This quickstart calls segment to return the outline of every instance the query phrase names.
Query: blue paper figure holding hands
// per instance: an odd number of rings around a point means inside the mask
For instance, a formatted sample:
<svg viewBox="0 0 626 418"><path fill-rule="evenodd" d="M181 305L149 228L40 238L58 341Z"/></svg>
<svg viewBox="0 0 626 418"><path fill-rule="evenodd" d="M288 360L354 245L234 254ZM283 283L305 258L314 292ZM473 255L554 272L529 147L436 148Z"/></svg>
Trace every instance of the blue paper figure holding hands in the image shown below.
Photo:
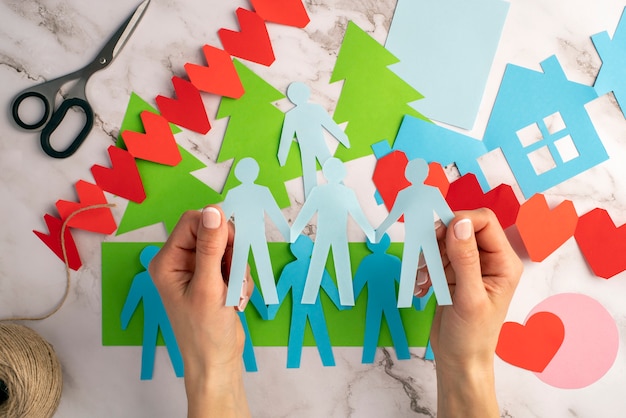
<svg viewBox="0 0 626 418"><path fill-rule="evenodd" d="M183 361L170 323L158 292L147 270L149 263L159 250L157 246L146 246L140 254L140 262L146 270L137 274L134 278L121 314L121 320L122 330L126 329L140 302L143 301L144 315L143 340L141 376L142 380L152 379L158 333L159 328L165 342L176 376L183 377L184 372Z"/></svg>
<svg viewBox="0 0 626 418"><path fill-rule="evenodd" d="M245 339L243 355L244 365L247 372L254 372L258 371L254 349L250 334L246 317L244 311L237 311L239 317L245 334ZM260 293L255 286L249 300L264 320L269 319L268 314L268 310Z"/></svg>
<svg viewBox="0 0 626 418"><path fill-rule="evenodd" d="M373 253L362 259L354 278L354 290L357 299L366 284L368 288L368 297L365 324L365 333L363 347L362 363L373 363L380 333L382 317L385 316L392 338L398 359L410 359L408 342L397 305L395 282L400 282L401 262L399 258L386 253L390 245L389 235L384 234L380 242L376 244L367 241L367 247ZM414 298L414 308L420 311L420 303L418 298Z"/></svg>
<svg viewBox="0 0 626 418"><path fill-rule="evenodd" d="M324 366L334 366L335 363L325 318L319 295L316 296L313 304L304 304L300 303L304 290L306 277L311 261L311 254L313 250L313 243L308 236L300 235L296 241L289 246L296 260L291 262L284 267L277 286L281 303L291 288L293 303L288 345L287 368L296 368L300 366L301 355L307 318L315 339L322 362ZM324 269L321 286L337 307L341 309L338 292L328 272ZM281 305L273 305L268 308L269 318L273 319Z"/></svg>
<svg viewBox="0 0 626 418"><path fill-rule="evenodd" d="M428 164L420 158L409 161L405 170L405 177L412 184L399 192L390 213L376 231L377 242L389 227L404 214L405 236L398 301L398 308L410 307L412 303L420 250L422 251L428 269L435 295L440 305L450 305L452 302L440 255L434 227L434 213L438 214L442 222L446 225L455 217L438 188L423 184L428 174Z"/></svg>
<svg viewBox="0 0 626 418"><path fill-rule="evenodd" d="M270 191L267 187L255 184L259 171L259 164L253 158L243 158L235 168L235 176L242 184L228 191L222 206L226 219L234 214L236 227L234 237L232 261L226 301L226 306L239 306L248 258L249 251L252 251L256 265L261 290L266 304L278 304L274 277L265 234L265 214L267 213L287 241L289 237L289 225L283 216Z"/></svg>
<svg viewBox="0 0 626 418"><path fill-rule="evenodd" d="M307 223L317 211L317 233L310 266L302 299L302 303L307 304L315 303L318 293L329 251L332 247L333 256L341 304L354 306L354 297L347 234L348 214L352 217L370 240L374 242L374 232L360 206L355 194L352 190L341 183L346 175L346 171L342 162L335 158L331 158L323 165L323 173L329 183L314 187L292 226L291 233L291 242L295 241Z"/></svg>
<svg viewBox="0 0 626 418"><path fill-rule="evenodd" d="M316 159L322 167L331 156L323 134L324 128L348 149L350 146L348 137L320 105L308 102L310 91L307 85L298 81L290 84L287 90L287 96L296 106L286 113L279 146L278 157L281 166L285 165L294 135L297 139L301 153L304 188L304 195L306 199L316 184Z"/></svg>

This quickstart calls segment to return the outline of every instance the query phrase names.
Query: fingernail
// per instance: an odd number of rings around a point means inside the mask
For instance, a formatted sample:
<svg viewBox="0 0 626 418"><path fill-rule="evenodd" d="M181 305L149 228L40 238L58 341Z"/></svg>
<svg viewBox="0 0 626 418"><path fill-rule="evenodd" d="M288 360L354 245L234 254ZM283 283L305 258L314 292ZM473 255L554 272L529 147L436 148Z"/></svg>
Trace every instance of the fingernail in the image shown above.
<svg viewBox="0 0 626 418"><path fill-rule="evenodd" d="M237 310L242 313L245 309L249 300L250 299L246 296L242 298L240 298L239 306L238 304L237 309Z"/></svg>
<svg viewBox="0 0 626 418"><path fill-rule="evenodd" d="M425 269L421 269L423 270L418 270L417 274L416 285L419 286L425 285L428 281L429 279L429 275L427 270Z"/></svg>
<svg viewBox="0 0 626 418"><path fill-rule="evenodd" d="M443 222L439 219L438 220L434 222L436 223L434 224L435 230L436 230L443 226Z"/></svg>
<svg viewBox="0 0 626 418"><path fill-rule="evenodd" d="M210 229L214 229L218 228L221 224L221 215L218 209L211 207L207 207L202 210L202 219L204 227Z"/></svg>
<svg viewBox="0 0 626 418"><path fill-rule="evenodd" d="M423 255L423 251L422 253L421 251L418 260L418 270L423 268L427 266L426 265L425 259Z"/></svg>
<svg viewBox="0 0 626 418"><path fill-rule="evenodd" d="M459 221L454 225L454 234L457 240L468 240L471 236L473 227L470 219L463 219Z"/></svg>
<svg viewBox="0 0 626 418"><path fill-rule="evenodd" d="M414 296L416 297L420 297L423 292L423 289L422 289L418 287L416 287L414 291Z"/></svg>

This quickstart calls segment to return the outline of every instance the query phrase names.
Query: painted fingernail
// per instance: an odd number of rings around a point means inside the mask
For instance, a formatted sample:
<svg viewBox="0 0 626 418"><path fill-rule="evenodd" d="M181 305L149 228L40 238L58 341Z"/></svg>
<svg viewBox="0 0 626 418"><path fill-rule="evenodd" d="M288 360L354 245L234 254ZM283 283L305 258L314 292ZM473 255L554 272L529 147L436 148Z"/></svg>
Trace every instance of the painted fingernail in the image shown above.
<svg viewBox="0 0 626 418"><path fill-rule="evenodd" d="M454 225L454 233L455 237L459 240L466 240L470 238L472 233L473 228L471 220L466 218L459 221Z"/></svg>
<svg viewBox="0 0 626 418"><path fill-rule="evenodd" d="M427 270L425 269L421 269L423 270L418 270L417 274L416 285L419 286L425 285L428 281L429 279L429 275Z"/></svg>
<svg viewBox="0 0 626 418"><path fill-rule="evenodd" d="M211 229L215 229L219 227L221 223L221 215L218 209L211 207L207 207L202 210L202 221L205 228Z"/></svg>

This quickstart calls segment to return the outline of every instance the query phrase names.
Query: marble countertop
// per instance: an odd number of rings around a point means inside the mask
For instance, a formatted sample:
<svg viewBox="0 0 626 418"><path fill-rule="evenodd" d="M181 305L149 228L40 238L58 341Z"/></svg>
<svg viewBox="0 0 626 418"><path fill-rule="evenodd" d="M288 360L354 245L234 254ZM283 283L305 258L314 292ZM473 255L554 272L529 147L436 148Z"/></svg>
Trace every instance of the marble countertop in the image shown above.
<svg viewBox="0 0 626 418"><path fill-rule="evenodd" d="M88 177L92 164L108 164L105 149L116 140L131 91L150 101L159 94L172 95L171 76L185 76L184 63L204 63L201 48L204 44L219 46L218 28L237 28L234 12L238 6L251 7L246 1L154 0L134 35L113 64L90 79L86 92L96 114L94 129L81 149L69 160L52 160L41 151L37 134L19 130L11 120L9 106L14 95L25 88L82 67L132 9L133 1L86 2L75 0L0 0L0 94L6 110L0 113L0 219L4 219L0 234L0 317L40 315L55 305L64 291L65 275L64 266L31 231L45 229L43 214L54 211L56 199L74 200L74 182ZM72 275L71 292L63 308L49 319L29 324L54 346L63 366L64 390L57 417L183 417L187 406L182 379L176 379L163 346L157 350L154 379L139 381L141 347L102 347L101 329L100 245L102 241L164 241L166 231L158 225L116 237L77 232L75 236L85 266ZM361 365L361 348L334 348L337 367L322 367L316 348L304 348L301 369L285 369L286 348L255 348L261 371L245 375L250 405L255 417L335 417L436 416L436 383L433 363L422 359L424 349L412 349L412 360L397 361L393 349L378 349L374 365ZM513 0L474 129L468 135L481 138L507 62L538 70L540 62L555 53L569 79L592 86L601 63L589 36L604 31L613 32L625 5L616 0ZM396 1L390 0L306 0L311 21L305 30L270 24L269 31L278 60L270 67L245 63L281 92L293 81L304 81L312 88L314 100L333 113L342 83L328 84L348 20L352 20L382 43L386 38ZM621 347L614 365L603 378L583 389L567 390L546 385L532 373L496 359L497 387L502 417L620 417L626 409L626 398L623 394L626 358ZM509 236L527 266L509 312L508 320L522 322L532 308L550 295L575 291L595 298L612 314L621 333L626 330L626 272L605 281L593 276L573 238L540 264L529 261L514 230ZM626 144L626 123L612 95L601 96L586 107L611 159L544 193L551 204L571 199L580 215L596 207L607 209L618 226L626 222ZM206 95L206 106L214 128L205 137L185 130L176 140L209 167L197 176L219 191L230 167L228 163L215 163L226 120L213 121L220 100ZM364 202L372 198L372 188L361 180L372 174L374 159L367 157L348 164L351 175L347 182ZM496 162L483 162L491 184L512 181ZM386 212L382 207L371 207L366 214L374 224L380 223ZM113 212L119 220L125 205L121 199ZM296 187L290 187L292 201L302 201Z"/></svg>

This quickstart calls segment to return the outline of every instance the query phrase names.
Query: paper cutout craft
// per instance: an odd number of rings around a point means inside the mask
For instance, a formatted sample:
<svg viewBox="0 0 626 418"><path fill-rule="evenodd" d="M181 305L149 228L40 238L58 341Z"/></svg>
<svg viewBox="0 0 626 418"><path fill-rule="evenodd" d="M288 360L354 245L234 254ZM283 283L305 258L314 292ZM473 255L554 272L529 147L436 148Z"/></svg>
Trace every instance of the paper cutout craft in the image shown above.
<svg viewBox="0 0 626 418"><path fill-rule="evenodd" d="M259 166L253 158L243 158L235 168L235 177L243 183L228 191L225 199L221 206L227 219L233 216L236 225L234 238L232 259L226 301L226 306L238 306L249 253L251 250L257 269L259 282L265 303L269 305L278 303L273 271L271 264L266 240L264 214L268 215L286 240L288 240L290 231L287 223L268 188L254 183L259 173Z"/></svg>
<svg viewBox="0 0 626 418"><path fill-rule="evenodd" d="M285 266L281 273L277 286L280 303L276 305L271 305L268 309L269 319L273 319L290 290L292 294L292 308L287 357L287 368L299 368L307 319L314 336L322 362L324 366L335 366L334 358L319 293L315 297L313 304L305 304L301 302L305 289L305 283L309 281L307 277L312 261L311 255L315 248L309 236L301 235L290 245L291 252L297 258ZM321 286L337 308L341 309L338 291L327 271L323 268Z"/></svg>
<svg viewBox="0 0 626 418"><path fill-rule="evenodd" d="M102 189L96 185L80 179L75 186L79 203L63 200L59 200L55 203L62 220L65 220L75 212L83 208L95 205L100 205L108 203ZM117 225L110 208L105 207L86 210L75 215L69 220L67 226L98 233L107 234L111 234L116 230Z"/></svg>
<svg viewBox="0 0 626 418"><path fill-rule="evenodd" d="M275 57L271 41L263 18L256 13L239 7L236 12L240 28L239 32L234 31L223 28L218 31L218 35L226 51L233 56L237 57L263 65L269 66L275 61Z"/></svg>
<svg viewBox="0 0 626 418"><path fill-rule="evenodd" d="M626 118L626 84L624 77L626 66L626 9L624 9L614 33L612 40L606 31L592 36L591 38L596 49L602 61L598 74L594 83L594 88L598 95L603 95L612 91L616 100Z"/></svg>
<svg viewBox="0 0 626 418"><path fill-rule="evenodd" d="M606 151L584 106L598 96L592 87L569 81L556 57L552 56L540 63L543 73L509 64L506 69L482 140L489 151L501 149L525 197L529 198L536 193L540 193L608 159Z"/></svg>
<svg viewBox="0 0 626 418"><path fill-rule="evenodd" d="M446 198L446 200L453 211L470 210L486 207L492 210L498 219L503 229L507 228L515 223L519 211L520 205L511 186L502 184L484 193L476 178L473 174L469 173L451 183Z"/></svg>
<svg viewBox="0 0 626 418"><path fill-rule="evenodd" d="M545 198L542 194L537 194L522 204L517 215L516 224L518 231L531 260L537 262L542 261L551 254L573 236L578 222L578 216L572 201L566 200L553 209L549 208Z"/></svg>
<svg viewBox="0 0 626 418"><path fill-rule="evenodd" d="M184 67L192 84L201 91L227 97L236 99L240 97L244 94L244 89L230 55L224 50L208 45L204 45L203 50L208 66L203 66L190 63L185 64Z"/></svg>
<svg viewBox="0 0 626 418"><path fill-rule="evenodd" d="M104 167L99 165L93 165L91 171L97 185L104 190L118 196L137 203L143 202L146 197L143 182L138 170L135 158L127 151L112 145L107 148L111 163L111 168Z"/></svg>
<svg viewBox="0 0 626 418"><path fill-rule="evenodd" d="M144 132L144 125L140 115L144 111L148 111L152 113L159 114L157 109L156 109L135 93L133 91L130 96L121 126L119 130L120 134L116 143L117 147L125 149L125 145L122 138L121 133L125 131ZM170 122L169 126L172 133L175 134L181 132L181 129Z"/></svg>
<svg viewBox="0 0 626 418"><path fill-rule="evenodd" d="M428 166L423 159L413 159L406 165L405 177L412 184L398 193L392 209L386 218L376 230L376 243L380 240L390 226L404 214L405 235L400 282L397 307L401 308L410 307L413 301L413 296L418 264L418 258L421 251L427 264L434 292L440 305L448 305L452 303L435 233L434 220L434 213L438 215L442 222L446 225L455 217L438 188L423 184L428 174Z"/></svg>
<svg viewBox="0 0 626 418"><path fill-rule="evenodd" d="M538 312L528 317L524 325L514 322L505 322L502 326L495 353L503 360L518 367L535 372L542 372L554 357L564 341L565 333L564 324L558 316L550 312Z"/></svg>
<svg viewBox="0 0 626 418"><path fill-rule="evenodd" d="M48 234L33 230L36 236L53 251L56 256L63 261L65 261L61 239L62 232L63 220L60 219L48 214L43 217L49 232ZM68 264L69 268L76 271L83 265L79 255L75 242L71 233L70 228L65 228L64 234L63 233Z"/></svg>
<svg viewBox="0 0 626 418"><path fill-rule="evenodd" d="M295 136L299 146L301 156L305 199L309 195L312 189L317 185L316 171L317 161L322 166L331 156L322 131L325 129L344 146L349 148L350 144L347 136L320 105L308 102L310 95L310 89L306 84L298 82L292 82L287 89L287 97L296 106L286 112L278 150L278 158L281 166L285 165L293 141Z"/></svg>
<svg viewBox="0 0 626 418"><path fill-rule="evenodd" d="M371 154L371 145L382 140L395 138L404 115L410 115L420 118L426 118L408 104L422 98L422 95L393 72L388 66L397 63L398 59L358 26L350 20L329 82L333 83L345 79L333 118L338 123L349 122L345 131L352 144L349 149L339 147L334 156L344 161L348 161Z"/></svg>
<svg viewBox="0 0 626 418"><path fill-rule="evenodd" d="M211 128L200 92L191 82L175 76L171 79L177 98L178 99L174 99L159 95L155 99L158 107L164 117L169 121L177 125L201 134L206 134Z"/></svg>
<svg viewBox="0 0 626 418"><path fill-rule="evenodd" d="M144 315L142 360L141 371L141 380L152 380L157 339L160 330L164 340L175 372L177 377L183 377L183 360L176 341L175 336L158 292L147 269L150 262L159 250L158 247L150 245L145 247L140 256L141 265L146 269L135 276L127 296L121 315L121 329L126 329L140 302L143 302Z"/></svg>
<svg viewBox="0 0 626 418"><path fill-rule="evenodd" d="M129 202L119 223L117 235L162 222L167 232L170 233L184 212L188 210L199 210L209 204L216 204L223 199L217 192L194 176L193 172L207 167L184 148L179 146L178 148L182 158L181 162L175 166L168 166L141 160L136 160L137 167L143 179L145 190L147 197L142 203Z"/></svg>
<svg viewBox="0 0 626 418"><path fill-rule="evenodd" d="M408 160L405 154L401 151L394 151L378 159L372 178L381 199L389 211L393 206L398 192L410 185L404 174ZM440 164L434 162L429 164L428 176L424 182L424 184L439 188L442 195L445 199L450 184L443 169ZM404 222L403 216L397 221Z"/></svg>
<svg viewBox="0 0 626 418"><path fill-rule="evenodd" d="M626 224L616 227L608 212L604 209L596 208L580 217L575 232L575 239L585 259L595 275L604 279L608 279L626 270L626 259L624 255L626 252Z"/></svg>
<svg viewBox="0 0 626 418"><path fill-rule="evenodd" d="M475 174L484 190L488 190L490 186L478 161L479 157L485 155L488 151L485 144L481 141L474 138L433 123L407 115L403 119L400 128L393 144L393 150L403 151L409 160L421 158L428 162L439 162L443 167L454 163L461 176L470 173Z"/></svg>
<svg viewBox="0 0 626 418"><path fill-rule="evenodd" d="M235 59L234 63L245 90L245 94L239 99L222 98L218 111L217 118L229 117L228 123L219 153L217 163L234 159L233 166L240 160L247 157L254 158L261 167L257 184L269 187L280 208L292 207L284 182L302 176L301 160L298 147L292 147L285 166L281 167L277 158L278 139L280 137L284 119L284 113L275 106L276 102L284 98L283 94L262 79L239 61ZM222 195L239 184L232 168L222 190Z"/></svg>
<svg viewBox="0 0 626 418"><path fill-rule="evenodd" d="M384 234L378 244L370 242L365 243L372 253L361 260L354 277L354 290L355 300L359 297L363 288L367 285L367 312L365 320L365 335L363 345L362 363L367 364L373 363L380 333L383 315L385 318L393 340L397 359L410 359L407 338L397 305L396 289L395 282L400 283L401 261L398 257L386 253L390 245L389 235ZM419 300L414 297L414 307L419 310Z"/></svg>
<svg viewBox="0 0 626 418"><path fill-rule="evenodd" d="M429 342L428 342L424 356L424 360L434 361L435 360L434 353L432 349L432 346L429 339Z"/></svg>
<svg viewBox="0 0 626 418"><path fill-rule="evenodd" d="M128 151L136 158L154 162L171 166L177 165L182 159L168 121L163 116L147 111L143 111L140 115L145 133L127 130L122 132L121 135Z"/></svg>
<svg viewBox="0 0 626 418"><path fill-rule="evenodd" d="M310 20L306 10L301 0L251 0L252 5L258 15L266 21L294 27L302 28L306 27Z"/></svg>
<svg viewBox="0 0 626 418"><path fill-rule="evenodd" d="M258 367L256 361L253 344L248 325L245 313L242 311L236 311L239 317L245 334L245 339L243 355L244 365L247 372L254 372L258 371ZM256 286L255 286L250 297L250 302L265 321L269 319L268 309L264 302L263 298Z"/></svg>
<svg viewBox="0 0 626 418"><path fill-rule="evenodd" d="M534 374L545 383L554 387L566 389L579 389L595 383L609 371L615 362L620 346L620 334L614 318L600 302L583 294L569 293L562 293L549 297L537 305L528 315L532 316L539 312L550 312L559 317L564 325L565 331L563 342L556 354L544 370L540 373Z"/></svg>
<svg viewBox="0 0 626 418"><path fill-rule="evenodd" d="M470 2L459 0L428 1L424 0L398 0L385 47L401 61L391 66L392 70L426 97L414 105L415 109L430 118L466 129L472 128L479 109L483 94L510 4L500 0L481 0Z"/></svg>
<svg viewBox="0 0 626 418"><path fill-rule="evenodd" d="M323 166L323 173L328 182L314 188L302 207L291 228L291 242L295 241L311 218L317 213L317 232L310 266L302 299L302 303L307 304L315 303L329 251L332 250L341 305L354 306L354 298L350 260L347 237L347 229L348 215L351 215L353 219L363 231L370 241L374 241L374 231L361 208L354 192L340 182L346 177L346 170L342 162L335 158L329 158Z"/></svg>

